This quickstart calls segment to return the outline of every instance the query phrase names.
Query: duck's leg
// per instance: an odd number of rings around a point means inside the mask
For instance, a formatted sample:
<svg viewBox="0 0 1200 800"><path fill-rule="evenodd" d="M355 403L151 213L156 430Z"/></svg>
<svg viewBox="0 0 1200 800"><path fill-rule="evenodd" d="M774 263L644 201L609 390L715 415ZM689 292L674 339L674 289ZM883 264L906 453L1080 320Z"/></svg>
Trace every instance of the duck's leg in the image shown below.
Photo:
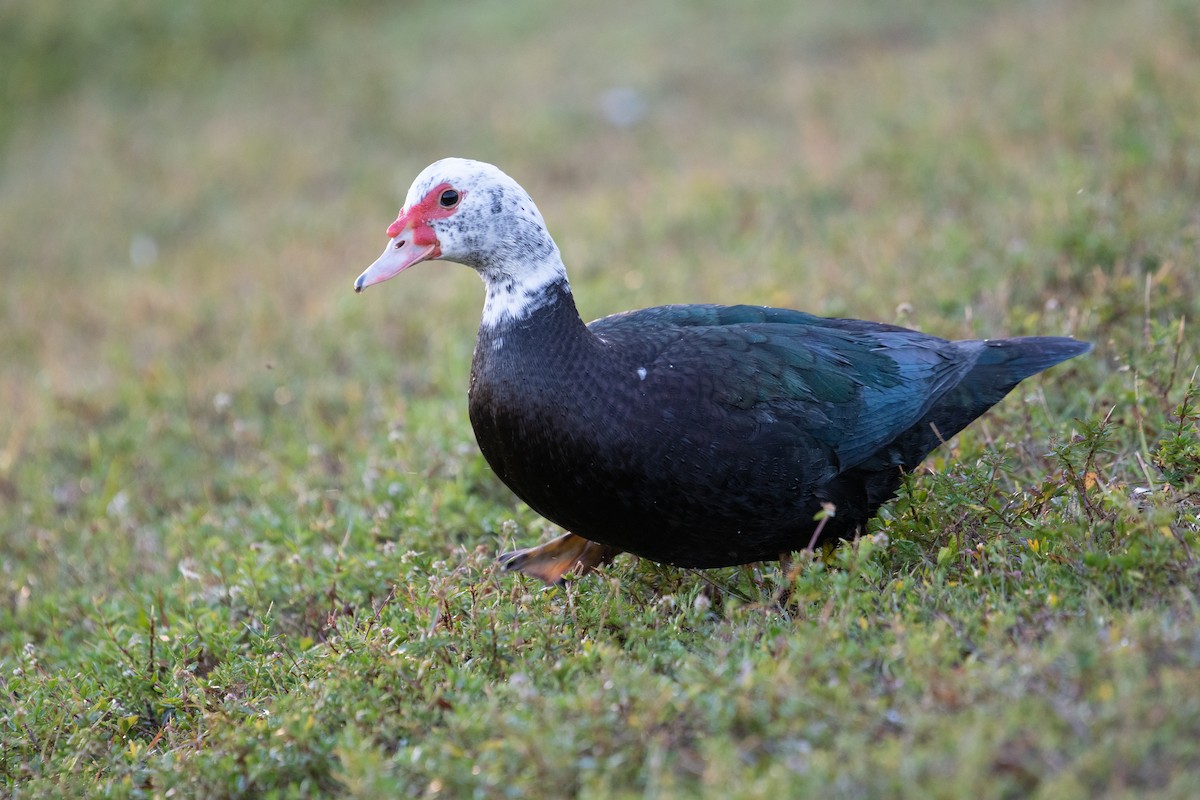
<svg viewBox="0 0 1200 800"><path fill-rule="evenodd" d="M540 579L552 585L560 582L564 574L571 570L578 575L583 575L598 567L609 563L622 551L617 548L596 543L574 534L568 533L549 542L533 547L501 554L498 561L506 571L518 571Z"/></svg>

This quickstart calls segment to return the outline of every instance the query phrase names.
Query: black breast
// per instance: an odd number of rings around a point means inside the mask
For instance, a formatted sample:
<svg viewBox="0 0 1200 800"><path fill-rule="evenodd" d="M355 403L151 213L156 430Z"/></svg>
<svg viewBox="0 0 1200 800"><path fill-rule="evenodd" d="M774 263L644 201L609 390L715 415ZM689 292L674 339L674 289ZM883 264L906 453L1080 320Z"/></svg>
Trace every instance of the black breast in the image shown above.
<svg viewBox="0 0 1200 800"><path fill-rule="evenodd" d="M728 409L712 402L721 373L718 364L699 369L695 363L659 363L656 356L681 336L672 326L646 328L636 340L610 343L590 333L580 320L569 292L556 288L551 301L521 323L480 333L472 369L470 416L481 451L498 476L534 510L571 532L654 560L686 566L706 567L762 560L807 545L815 515L825 499L845 510L845 524L829 527L829 534L843 533L874 510L863 485L840 486L824 446L799 431L784 439L774 434L769 410Z"/></svg>

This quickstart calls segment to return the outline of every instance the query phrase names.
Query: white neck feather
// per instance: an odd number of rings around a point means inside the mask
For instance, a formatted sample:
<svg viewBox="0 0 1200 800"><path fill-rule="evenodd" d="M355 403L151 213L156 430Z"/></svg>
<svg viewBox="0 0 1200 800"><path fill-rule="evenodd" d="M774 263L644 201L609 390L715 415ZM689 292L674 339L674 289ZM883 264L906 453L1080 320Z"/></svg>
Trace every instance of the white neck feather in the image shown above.
<svg viewBox="0 0 1200 800"><path fill-rule="evenodd" d="M535 262L526 262L512 272L493 266L480 272L486 286L486 297L482 315L481 328L494 328L525 319L548 301L547 289L557 283L561 283L566 291L570 292L565 269L558 251L555 247L545 258Z"/></svg>

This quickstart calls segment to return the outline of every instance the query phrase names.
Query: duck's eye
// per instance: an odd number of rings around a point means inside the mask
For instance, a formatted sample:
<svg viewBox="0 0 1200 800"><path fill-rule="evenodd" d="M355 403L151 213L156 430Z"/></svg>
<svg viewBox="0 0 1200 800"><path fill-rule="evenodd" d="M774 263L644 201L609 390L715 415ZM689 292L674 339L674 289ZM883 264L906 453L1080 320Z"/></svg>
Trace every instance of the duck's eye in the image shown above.
<svg viewBox="0 0 1200 800"><path fill-rule="evenodd" d="M459 192L453 189L448 189L443 191L439 198L439 203L442 208L452 208L457 205L460 199L460 195Z"/></svg>

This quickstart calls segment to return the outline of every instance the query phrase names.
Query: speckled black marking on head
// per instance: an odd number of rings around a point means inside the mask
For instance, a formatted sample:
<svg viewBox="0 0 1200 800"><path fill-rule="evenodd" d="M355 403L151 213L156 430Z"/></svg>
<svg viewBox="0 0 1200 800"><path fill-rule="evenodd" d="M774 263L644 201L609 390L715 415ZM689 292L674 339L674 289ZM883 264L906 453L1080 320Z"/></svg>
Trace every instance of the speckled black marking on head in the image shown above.
<svg viewBox="0 0 1200 800"><path fill-rule="evenodd" d="M487 290L482 324L486 327L523 319L546 302L543 288L560 283L569 292L561 256L536 205L524 189L496 167L485 163L459 159L445 159L429 166L415 181L406 201L406 208L423 201L438 184L445 183L460 192L462 199L452 215L427 221L440 246L442 259L464 264L475 269L484 280Z"/></svg>

